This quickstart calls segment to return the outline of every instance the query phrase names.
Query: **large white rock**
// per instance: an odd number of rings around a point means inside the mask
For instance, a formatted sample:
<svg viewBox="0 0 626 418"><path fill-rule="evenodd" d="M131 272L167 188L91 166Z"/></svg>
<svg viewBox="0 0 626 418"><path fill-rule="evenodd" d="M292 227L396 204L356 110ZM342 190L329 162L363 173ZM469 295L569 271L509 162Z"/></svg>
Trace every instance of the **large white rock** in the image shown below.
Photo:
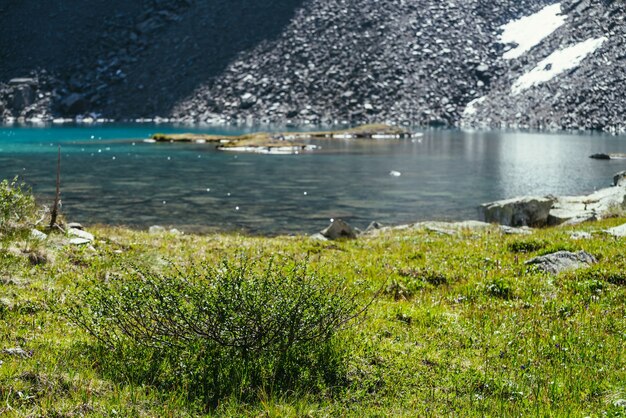
<svg viewBox="0 0 626 418"><path fill-rule="evenodd" d="M614 186L598 190L590 195L578 196L563 196L557 198L550 212L549 221L550 225L568 224L569 225L587 221L602 219L615 213L626 209L626 188L622 186Z"/></svg>
<svg viewBox="0 0 626 418"><path fill-rule="evenodd" d="M526 196L503 200L482 204L478 210L480 220L485 222L517 227L524 226L538 227L547 225L549 213L553 205L555 198L549 197Z"/></svg>
<svg viewBox="0 0 626 418"><path fill-rule="evenodd" d="M624 224L613 228L611 228L605 231L606 232L611 235L615 237L626 237L626 224Z"/></svg>

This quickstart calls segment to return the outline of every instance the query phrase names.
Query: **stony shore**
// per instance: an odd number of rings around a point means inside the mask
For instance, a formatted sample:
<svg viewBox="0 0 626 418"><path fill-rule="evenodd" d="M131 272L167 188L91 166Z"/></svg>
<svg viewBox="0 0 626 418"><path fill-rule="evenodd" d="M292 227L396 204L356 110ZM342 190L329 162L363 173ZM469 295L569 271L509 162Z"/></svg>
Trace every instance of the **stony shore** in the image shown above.
<svg viewBox="0 0 626 418"><path fill-rule="evenodd" d="M384 226L375 221L363 232L340 219L333 220L327 228L311 236L316 239L329 240L344 238L355 238L361 235L375 235L389 231L411 229L429 231L447 235L455 235L465 230L483 230L497 226L503 234L532 234L532 228L551 226L570 226L624 215L626 211L626 170L615 175L613 179L613 186L598 190L588 195L574 196L525 196L485 203L478 207L478 220L471 220L451 222L428 221L392 226ZM626 228L620 228L608 232L616 236L626 236Z"/></svg>

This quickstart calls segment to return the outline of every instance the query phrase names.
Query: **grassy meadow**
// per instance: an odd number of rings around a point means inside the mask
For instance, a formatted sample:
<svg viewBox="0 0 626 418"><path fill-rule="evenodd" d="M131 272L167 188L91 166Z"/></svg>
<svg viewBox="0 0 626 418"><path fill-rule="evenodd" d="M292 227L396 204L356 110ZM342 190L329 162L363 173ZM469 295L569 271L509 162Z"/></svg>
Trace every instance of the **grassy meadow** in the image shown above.
<svg viewBox="0 0 626 418"><path fill-rule="evenodd" d="M506 416L626 417L626 240L609 237L601 231L626 222L619 218L567 228L536 229L532 235L505 235L496 227L481 231L464 230L454 236L424 230L397 230L349 241L320 242L307 237L256 237L225 234L191 235L170 232L152 233L97 225L87 229L97 237L91 245L70 245L62 233L51 233L45 242L32 238L28 231L4 229L0 240L0 417L81 417L294 416ZM261 321L265 311L279 314L278 302L294 307L300 303L312 310L302 317L317 324L316 307L346 306L346 322L339 323L323 338L294 346L303 352L289 352L289 363L273 351L259 348L259 355L242 360L240 350L216 349L198 343L194 336L177 345L175 333L157 344L134 345L133 337L113 337L104 342L77 324L72 309L88 309L92 326L102 326L100 336L110 331L102 322L110 315L143 312L125 319L148 323L163 313L148 306L153 295L133 306L132 295L140 299L145 288L125 287L125 281L145 273L167 278L175 267L174 279L157 282L177 286L176 277L198 276L199 266L240 265L242 259L251 261L246 277L256 278L257 288L248 288L243 282L220 296L236 294L243 298L229 301L236 311L238 303L247 303L245 290L268 305L248 307ZM552 276L523 264L532 257L563 249L589 251L600 263L590 268ZM279 267L271 278L273 290L285 279L294 298L301 297L296 305L289 305L291 292L279 292L280 300L258 280L270 263L304 266L307 271ZM203 382L202 370L219 370L218 388L208 385L214 395L209 399L198 382ZM89 310L103 292L109 292L105 303L116 305L115 291L124 292L123 302L114 309ZM190 299L167 299L162 305L166 316L181 310L168 310L178 302L185 311ZM590 239L571 239L571 231L585 231L593 233ZM236 325L243 338L254 330L246 323ZM354 305L325 298L325 291ZM317 287L317 279L330 287ZM218 297L211 306L222 306Z"/></svg>

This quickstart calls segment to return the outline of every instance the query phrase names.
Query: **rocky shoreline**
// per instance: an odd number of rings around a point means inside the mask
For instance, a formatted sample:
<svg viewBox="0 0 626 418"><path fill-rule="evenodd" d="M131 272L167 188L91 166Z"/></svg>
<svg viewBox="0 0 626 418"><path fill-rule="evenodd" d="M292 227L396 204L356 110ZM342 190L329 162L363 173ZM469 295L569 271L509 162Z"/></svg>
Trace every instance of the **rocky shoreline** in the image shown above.
<svg viewBox="0 0 626 418"><path fill-rule="evenodd" d="M532 234L532 229L550 226L572 226L622 215L626 212L626 170L616 174L613 179L613 186L599 190L588 195L574 196L525 196L485 203L478 207L478 220L471 220L451 222L428 221L392 226L384 226L375 221L363 232L340 219L332 220L329 226L311 237L318 240L352 239L362 235L375 235L388 231L411 229L425 230L447 235L454 235L466 230L480 230L492 228L496 225L503 234ZM626 228L615 228L615 230L606 232L615 236L626 236Z"/></svg>

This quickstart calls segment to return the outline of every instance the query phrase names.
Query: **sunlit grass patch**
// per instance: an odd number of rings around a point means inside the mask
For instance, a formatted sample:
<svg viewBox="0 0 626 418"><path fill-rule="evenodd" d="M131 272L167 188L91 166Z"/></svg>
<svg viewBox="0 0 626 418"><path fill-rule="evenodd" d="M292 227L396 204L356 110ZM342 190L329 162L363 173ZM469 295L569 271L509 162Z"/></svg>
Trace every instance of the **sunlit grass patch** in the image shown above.
<svg viewBox="0 0 626 418"><path fill-rule="evenodd" d="M502 235L497 228L448 236L413 230L396 231L346 242L318 242L305 237L262 238L231 234L193 235L157 234L103 226L88 228L97 238L90 248L65 245L58 235L38 244L27 237L3 237L0 257L0 414L12 416L426 416L620 416L626 378L626 309L624 240L608 237L600 231L626 222L619 218L575 227L537 230L529 237ZM257 271L263 271L271 257L293 260L328 278L336 277L360 306L367 304L380 288L384 289L365 314L341 332L340 380L310 378L324 371L311 363L295 361L299 374L316 383L276 392L260 385L244 394L234 390L209 405L202 399L191 396L190 346L181 364L174 364L172 357L155 362L157 354L142 349L126 351L125 373L114 374L122 366L114 351L103 349L93 337L62 315L71 302L88 301L77 290L94 292L112 284L110 301L133 281L128 275L129 266L147 267L159 277L167 277L173 266L191 277L197 264L218 268L225 259L236 263L243 250L258 262ZM597 266L550 276L524 265L530 258L555 249L585 250L599 259ZM32 263L26 253L39 250L48 257L46 263ZM590 231L592 238L576 240L569 237L572 230ZM1 351L18 347L30 354L24 357ZM286 298L286 286L271 282ZM157 374L142 374L154 366ZM138 298L139 306L150 300ZM225 362L235 359L215 356Z"/></svg>

